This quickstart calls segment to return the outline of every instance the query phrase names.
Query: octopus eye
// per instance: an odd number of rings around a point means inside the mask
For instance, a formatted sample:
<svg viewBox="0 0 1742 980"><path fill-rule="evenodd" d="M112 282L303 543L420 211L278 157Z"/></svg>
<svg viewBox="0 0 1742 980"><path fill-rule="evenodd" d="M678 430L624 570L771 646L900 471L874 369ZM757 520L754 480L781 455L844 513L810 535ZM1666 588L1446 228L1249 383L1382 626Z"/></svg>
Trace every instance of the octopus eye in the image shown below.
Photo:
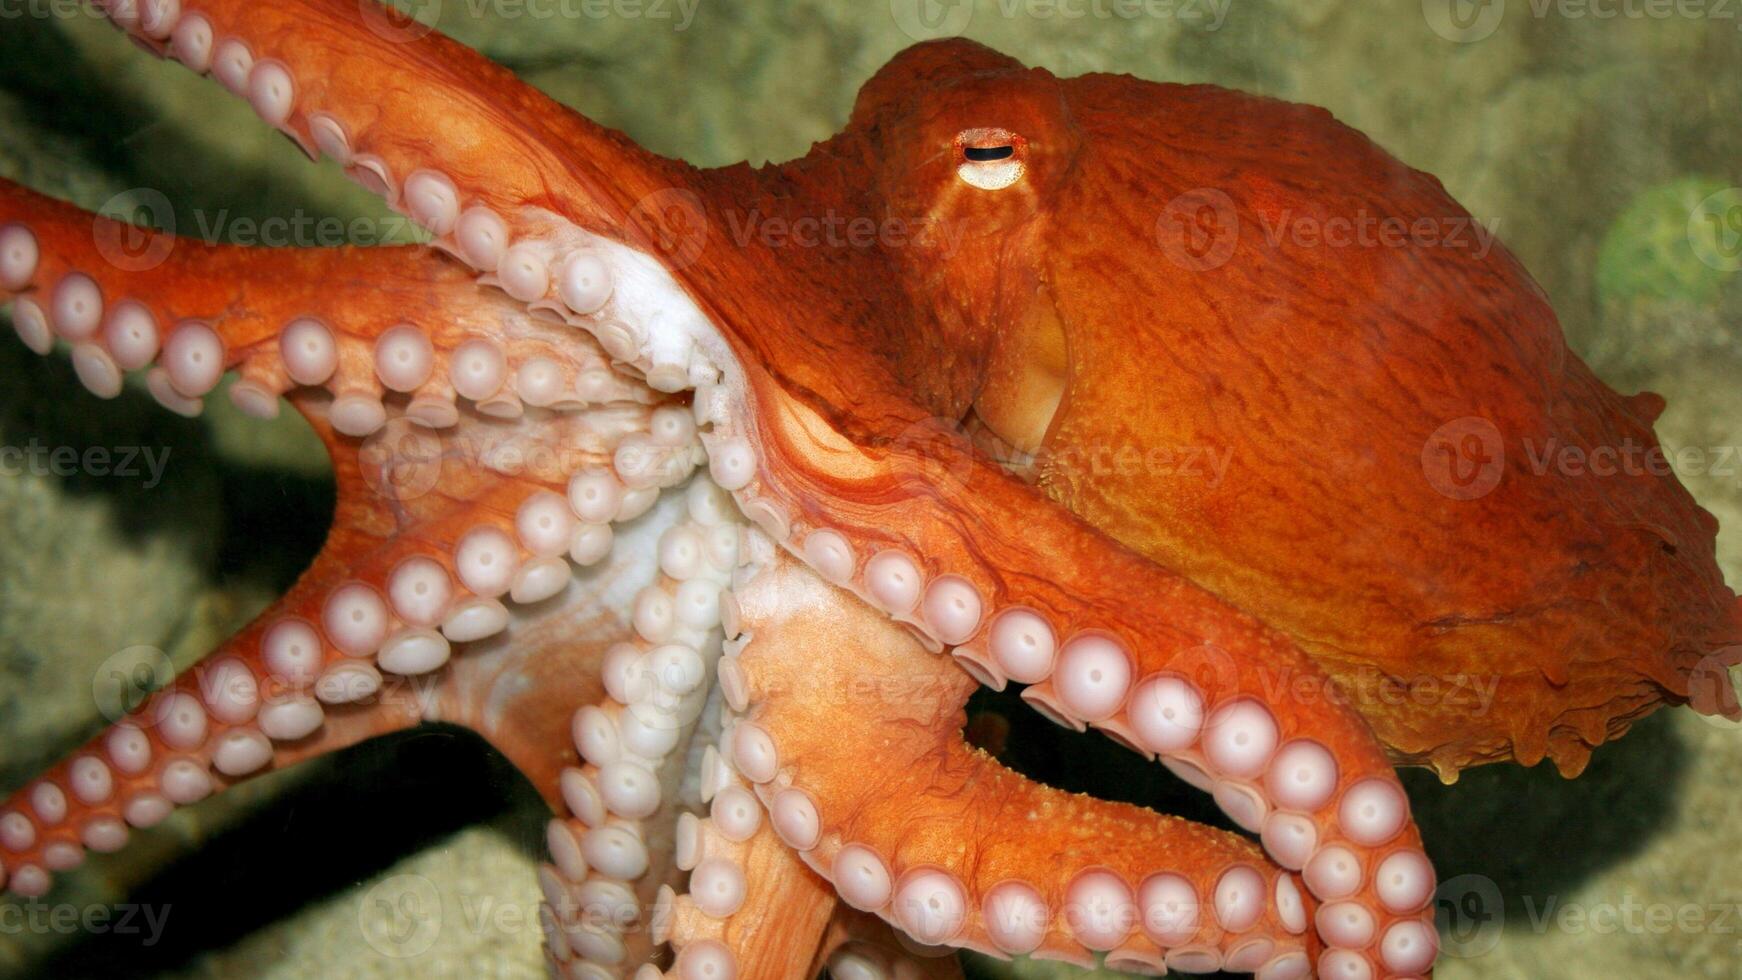
<svg viewBox="0 0 1742 980"><path fill-rule="evenodd" d="M1025 172L1026 142L1021 136L1005 130L988 128L965 130L956 137L956 144L958 157L957 174L962 181L978 189L992 191L1009 187L1020 179Z"/></svg>
<svg viewBox="0 0 1742 980"><path fill-rule="evenodd" d="M1007 144L993 147L964 147L964 156L968 161L977 162L986 162L1008 158L1014 155L1014 146Z"/></svg>

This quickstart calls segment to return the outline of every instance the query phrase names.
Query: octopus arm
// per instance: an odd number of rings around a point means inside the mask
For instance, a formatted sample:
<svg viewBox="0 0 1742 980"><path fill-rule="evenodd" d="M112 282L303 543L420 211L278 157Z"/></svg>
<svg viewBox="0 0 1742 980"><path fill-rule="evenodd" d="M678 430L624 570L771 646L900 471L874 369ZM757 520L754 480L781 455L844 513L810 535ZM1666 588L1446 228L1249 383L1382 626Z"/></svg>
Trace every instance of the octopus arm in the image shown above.
<svg viewBox="0 0 1742 980"><path fill-rule="evenodd" d="M681 894L668 887L657 898L652 938L668 943L676 951L669 976L683 980L711 980L726 975L773 980L807 980L816 976L835 945L843 940L834 924L842 910L827 882L811 872L779 838L765 818L761 805L727 764L715 754L708 788L708 814L685 817L679 821L675 842L678 866L690 874Z"/></svg>
<svg viewBox="0 0 1742 980"><path fill-rule="evenodd" d="M1214 797L1238 824L1262 836L1272 858L1290 869L1340 867L1350 875L1309 874L1308 885L1354 925L1330 932L1323 968L1407 971L1431 962L1432 932L1421 911L1430 877L1400 784L1367 723L1346 703L1310 693L1327 691L1324 673L1291 642L1188 582L1123 547L961 446L914 438L922 420L888 415L875 431L852 440L820 411L750 363L740 392L729 382L702 397L712 474L767 536L808 563L821 577L916 631L927 647L950 650L969 674L988 686L1027 683L1023 698L1047 717L1080 730L1090 725L1162 763ZM1382 894L1380 870L1408 867L1407 895ZM961 784L960 757L921 755L942 778ZM734 752L754 751L740 739Z"/></svg>
<svg viewBox="0 0 1742 980"><path fill-rule="evenodd" d="M236 372L228 396L246 414L272 418L285 394L325 416L340 436L365 438L380 429L388 417L383 402L399 403L408 417L432 429L454 426L462 399L492 418L515 419L528 407L647 402L651 393L614 374L601 349L549 324L499 291L480 289L470 271L435 251L421 247L270 249L204 243L100 217L0 180L0 232L30 265L4 287L19 298L15 325L31 348L45 354L56 338L68 341L81 381L100 397L115 397L125 371L144 369L149 390L165 407L187 416L196 414L225 371ZM328 442L330 451L352 453L355 447Z"/></svg>
<svg viewBox="0 0 1742 980"><path fill-rule="evenodd" d="M1030 782L962 742L963 704L976 685L949 661L929 653L912 634L794 561L774 558L735 590L743 633L722 665L723 684L735 716L731 740L741 772L754 783L776 833L835 888L847 905L882 916L920 942L972 948L997 956L1025 954L1090 966L1101 951L1114 967L1261 970L1268 976L1307 965L1316 948L1296 880L1241 837L1134 807L1065 793ZM880 776L864 778L872 759Z"/></svg>

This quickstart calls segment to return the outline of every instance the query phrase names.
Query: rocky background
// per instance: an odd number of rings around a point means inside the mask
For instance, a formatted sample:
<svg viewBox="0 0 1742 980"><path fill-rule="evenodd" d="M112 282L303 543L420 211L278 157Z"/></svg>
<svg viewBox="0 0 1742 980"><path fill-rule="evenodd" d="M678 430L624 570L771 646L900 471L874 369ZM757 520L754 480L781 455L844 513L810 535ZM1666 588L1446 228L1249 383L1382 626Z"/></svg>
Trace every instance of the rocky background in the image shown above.
<svg viewBox="0 0 1742 980"><path fill-rule="evenodd" d="M1433 172L1522 258L1551 296L1573 345L1616 388L1660 391L1670 404L1657 429L1666 445L1699 450L1680 477L1724 525L1719 552L1731 582L1742 581L1742 289L1742 4L1641 0L955 0L423 0L416 11L572 106L660 151L704 164L787 159L841 125L859 83L902 46L945 31L977 38L1057 73L1128 72L1156 80L1213 82L1326 106L1411 164ZM130 851L67 876L50 901L79 907L129 901L170 907L161 928L59 928L50 917L0 916L0 975L217 977L540 976L532 865L540 847L538 802L516 776L465 733L425 730L275 776L137 835ZM39 360L8 338L0 342L0 446L148 447L170 454L160 478L0 474L0 787L11 788L96 729L119 678L165 657L183 666L249 618L290 581L317 545L331 501L319 447L294 417L269 426L239 418L219 396L195 422L157 410L141 388L102 404L78 387L63 357ZM1651 717L1571 783L1544 769L1487 768L1445 788L1421 772L1406 775L1432 854L1448 881L1442 977L1742 977L1742 727L1676 710ZM0 2L0 173L57 196L215 238L273 233L268 219L364 218L347 240L394 234L382 208L327 165L311 166L218 86L141 54L87 12L43 0ZM975 962L980 975L1063 976L1057 965ZM273 244L319 245L289 230ZM423 923L410 942L394 928Z"/></svg>

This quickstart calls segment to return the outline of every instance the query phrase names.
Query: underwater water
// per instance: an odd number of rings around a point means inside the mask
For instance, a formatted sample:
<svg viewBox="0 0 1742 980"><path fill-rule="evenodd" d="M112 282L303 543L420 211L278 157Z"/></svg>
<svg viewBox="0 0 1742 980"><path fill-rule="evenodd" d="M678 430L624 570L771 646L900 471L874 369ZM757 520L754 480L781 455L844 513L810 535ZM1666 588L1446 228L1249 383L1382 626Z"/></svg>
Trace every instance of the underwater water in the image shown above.
<svg viewBox="0 0 1742 980"><path fill-rule="evenodd" d="M420 14L566 103L657 151L707 165L792 158L842 125L858 86L896 51L923 38L958 32L1064 76L1099 71L1217 84L1326 107L1407 163L1432 173L1527 266L1551 299L1572 347L1613 387L1667 398L1657 434L1680 454L1679 478L1720 523L1718 557L1731 585L1742 583L1742 4L1616 0L957 0L680 0L583 4L578 0L424 0ZM518 775L472 735L435 728L368 744L181 811L121 854L70 872L49 899L61 905L168 908L159 923L71 928L0 914L0 977L541 977L534 866L542 854L542 803ZM98 727L92 688L116 652L146 644L189 663L278 595L318 547L333 496L320 445L292 412L269 424L243 418L219 397L197 421L168 415L138 387L105 404L81 389L64 357L37 358L7 336L0 343L0 445L157 446L167 453L161 474L118 480L25 472L0 474L0 788L10 791ZM1441 978L1671 977L1742 980L1742 726L1676 709L1655 714L1598 753L1578 780L1508 764L1473 770L1449 787L1422 770L1404 776L1443 886ZM384 219L386 209L327 164L312 166L219 87L141 53L93 15L44 13L22 0L0 0L0 174L84 207L134 211L170 201L180 234L300 245L297 221ZM1088 737L1063 735L1008 699L980 698L974 710L1011 726L1012 763L1048 781L1214 821L1214 808ZM383 881L415 881L449 925L415 958L385 954L370 932ZM1068 977L1073 967L970 958L971 976Z"/></svg>

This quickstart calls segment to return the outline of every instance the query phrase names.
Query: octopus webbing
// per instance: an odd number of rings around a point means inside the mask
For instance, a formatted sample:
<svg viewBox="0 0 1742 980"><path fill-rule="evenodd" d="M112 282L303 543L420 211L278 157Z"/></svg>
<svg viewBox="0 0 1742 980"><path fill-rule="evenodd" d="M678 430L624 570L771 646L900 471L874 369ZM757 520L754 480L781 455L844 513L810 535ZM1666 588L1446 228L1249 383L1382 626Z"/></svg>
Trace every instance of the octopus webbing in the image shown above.
<svg viewBox="0 0 1742 980"><path fill-rule="evenodd" d="M1472 220L1440 187L1320 110L1220 89L1098 75L1061 79L964 40L911 47L867 82L845 130L786 164L701 169L652 154L531 89L469 49L364 0L107 0L106 15L144 47L211 76L314 159L327 158L428 232L430 246L259 250L125 227L9 183L0 185L0 278L20 340L42 355L64 344L81 383L110 399L133 371L165 409L193 416L220 386L249 415L295 407L329 448L339 496L325 546L293 588L258 620L0 807L0 882L19 896L45 895L54 875L240 780L426 721L470 726L521 770L551 806L540 918L554 976L707 979L960 974L936 946L1156 973L1228 970L1270 979L1427 976L1435 959L1434 877L1393 766L1552 761L1575 776L1594 749L1663 703L1736 713L1724 671L1742 658L1742 612L1712 557L1716 524L1667 472L1535 472L1523 445L1651 446L1661 398L1616 395L1568 350L1542 293L1503 247L1334 248L1219 229L1273 225L1278 214L1416 224ZM1014 685L1033 710L1072 730L1094 729L1210 795L1238 833L1049 787L1008 769L962 737L967 698ZM1371 676L1418 695L1479 675L1496 684L1495 710L1473 715L1452 698L1338 696ZM1229 461L1213 482L1140 464L1183 446Z"/></svg>

